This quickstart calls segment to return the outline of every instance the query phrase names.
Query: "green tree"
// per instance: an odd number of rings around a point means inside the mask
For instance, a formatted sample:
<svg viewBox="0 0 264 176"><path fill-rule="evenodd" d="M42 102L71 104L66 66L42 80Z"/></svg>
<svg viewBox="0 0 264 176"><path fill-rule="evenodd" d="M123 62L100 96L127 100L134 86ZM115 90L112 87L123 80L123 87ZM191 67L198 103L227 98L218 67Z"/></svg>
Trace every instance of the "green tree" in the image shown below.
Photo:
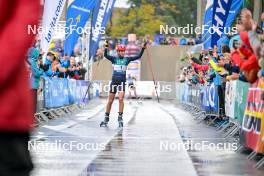
<svg viewBox="0 0 264 176"><path fill-rule="evenodd" d="M122 14L117 15L119 16L117 23L110 28L112 29L108 29L108 31L112 37L120 37L125 36L130 33L134 33L138 35L139 36L143 36L147 34L151 35L159 31L160 27L163 23L161 19L157 16L155 14L155 9L154 5L143 3L145 4L141 4L139 8L137 7L133 7L126 11L124 12L120 11L118 12Z"/></svg>
<svg viewBox="0 0 264 176"><path fill-rule="evenodd" d="M148 4L152 4L156 7L155 12L155 16L160 16L163 22L169 25L178 26L185 26L188 24L196 24L197 6L197 2L192 0L143 0ZM131 5L136 7L140 7L143 2L142 0L129 0L129 1Z"/></svg>

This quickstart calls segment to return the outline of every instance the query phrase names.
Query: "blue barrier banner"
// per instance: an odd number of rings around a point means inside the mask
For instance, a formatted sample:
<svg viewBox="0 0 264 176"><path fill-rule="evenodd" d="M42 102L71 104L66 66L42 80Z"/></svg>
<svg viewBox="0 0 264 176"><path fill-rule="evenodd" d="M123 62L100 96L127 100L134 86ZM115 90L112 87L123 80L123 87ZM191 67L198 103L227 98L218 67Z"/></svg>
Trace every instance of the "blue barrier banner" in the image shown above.
<svg viewBox="0 0 264 176"><path fill-rule="evenodd" d="M70 79L69 81L68 79L68 84L69 88L68 86L69 90L69 102L70 104L74 104L75 103L77 98L76 95L77 97L76 92L77 88L78 90L77 81L75 80Z"/></svg>
<svg viewBox="0 0 264 176"><path fill-rule="evenodd" d="M88 88L89 82L87 81L77 81L76 97L76 103L79 104L83 103L87 103L89 98L87 94L86 93Z"/></svg>
<svg viewBox="0 0 264 176"><path fill-rule="evenodd" d="M67 11L66 20L66 31L64 47L64 53L70 55L74 54L73 53L74 47L81 33L84 31L83 28L87 22L94 7L95 7L96 1L97 0L88 0L90 1L84 0L75 0L69 7Z"/></svg>
<svg viewBox="0 0 264 176"><path fill-rule="evenodd" d="M95 55L98 48L98 45L101 39L101 37L106 28L107 23L111 15L115 2L115 0L97 0L93 13L92 26L92 32L90 36L90 40L89 47L90 45L88 56L89 54L89 59L93 58Z"/></svg>
<svg viewBox="0 0 264 176"><path fill-rule="evenodd" d="M87 92L88 87L89 83L88 81L59 78L55 78L45 77L44 88L44 100L45 108L56 108L69 105L72 104L78 104L87 103L89 99ZM97 95L97 92L94 97L98 97L99 95L99 90Z"/></svg>
<svg viewBox="0 0 264 176"><path fill-rule="evenodd" d="M212 85L209 85L203 88L202 106L205 111L210 112L208 111L217 113L219 108L218 97L218 91L217 86L213 85L215 84L210 84Z"/></svg>
<svg viewBox="0 0 264 176"><path fill-rule="evenodd" d="M183 102L188 103L189 92L189 88L188 84L184 84L184 88L182 93L182 97L181 101Z"/></svg>
<svg viewBox="0 0 264 176"><path fill-rule="evenodd" d="M69 96L68 85L68 81L67 79L53 78L45 77L44 96L45 104L45 108L55 108L67 105L69 105Z"/></svg>
<svg viewBox="0 0 264 176"><path fill-rule="evenodd" d="M101 83L99 82L94 82L93 85L93 96L95 97L99 97L100 95L100 91Z"/></svg>

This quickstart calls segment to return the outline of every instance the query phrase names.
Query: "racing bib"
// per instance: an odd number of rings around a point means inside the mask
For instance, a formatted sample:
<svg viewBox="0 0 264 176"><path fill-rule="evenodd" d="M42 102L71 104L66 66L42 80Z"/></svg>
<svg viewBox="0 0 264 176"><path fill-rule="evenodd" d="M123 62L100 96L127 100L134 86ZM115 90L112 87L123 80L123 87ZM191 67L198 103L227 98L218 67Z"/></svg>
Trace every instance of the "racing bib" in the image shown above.
<svg viewBox="0 0 264 176"><path fill-rule="evenodd" d="M113 70L119 72L125 72L127 70L127 66L125 65L113 65Z"/></svg>

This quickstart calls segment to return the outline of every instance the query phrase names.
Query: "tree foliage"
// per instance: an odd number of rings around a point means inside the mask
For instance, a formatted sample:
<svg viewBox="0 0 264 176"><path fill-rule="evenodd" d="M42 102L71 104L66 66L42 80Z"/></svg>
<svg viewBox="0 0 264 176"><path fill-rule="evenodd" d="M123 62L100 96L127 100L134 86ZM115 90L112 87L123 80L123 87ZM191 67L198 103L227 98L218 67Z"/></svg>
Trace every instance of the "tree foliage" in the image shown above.
<svg viewBox="0 0 264 176"><path fill-rule="evenodd" d="M107 33L113 36L123 36L129 33L135 33L139 35L152 34L159 32L160 24L165 24L171 26L180 26L184 27L188 24L196 24L197 2L192 0L129 0L130 5L131 3L131 8L124 11L117 11L119 17L113 21L113 25L107 29Z"/></svg>
<svg viewBox="0 0 264 176"><path fill-rule="evenodd" d="M161 16L163 21L167 24L169 25L184 26L187 24L195 24L196 20L197 10L197 1L191 0L144 0L145 3L149 4L153 4L156 8L155 15ZM129 0L129 2L133 5L131 6L140 7L143 1L141 0Z"/></svg>
<svg viewBox="0 0 264 176"><path fill-rule="evenodd" d="M111 36L115 37L119 37L124 36L130 33L134 33L138 35L138 36L142 36L148 34L152 34L159 31L160 27L163 23L158 16L155 15L155 8L153 5L149 4L143 4L138 8L131 8L127 11L121 15L118 16L121 18L117 19L118 21L111 28L109 32L111 32Z"/></svg>

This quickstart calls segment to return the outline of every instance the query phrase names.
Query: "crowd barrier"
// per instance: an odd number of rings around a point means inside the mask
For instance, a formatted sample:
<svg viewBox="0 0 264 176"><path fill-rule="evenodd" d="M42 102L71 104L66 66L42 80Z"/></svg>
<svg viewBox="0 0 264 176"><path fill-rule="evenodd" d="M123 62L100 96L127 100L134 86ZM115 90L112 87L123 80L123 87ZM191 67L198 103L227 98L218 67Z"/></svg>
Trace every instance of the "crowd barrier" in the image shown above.
<svg viewBox="0 0 264 176"><path fill-rule="evenodd" d="M211 125L219 116L219 108L218 87L213 84L212 84L205 86L191 85L180 83L176 83L176 96L177 96L176 100L182 104L186 105L186 106L194 108L193 110L196 112L197 118L199 118L201 123L207 116L209 116L214 117L210 123Z"/></svg>
<svg viewBox="0 0 264 176"><path fill-rule="evenodd" d="M99 97L100 93L101 81L94 81L92 82L80 80L73 80L69 79L45 77L41 79L40 86L40 91L38 92L37 111L35 115L35 124L36 126L46 122L51 119L69 115L78 110L82 108L92 99Z"/></svg>
<svg viewBox="0 0 264 176"><path fill-rule="evenodd" d="M252 153L247 158L252 159L259 154L264 154L264 79L259 79L257 82L251 85L241 81L231 81L226 83L225 96L225 113L229 120L217 126L219 131L224 133L224 137L227 138L238 136L239 141L241 145L239 151L243 148L251 149ZM202 122L209 117L215 116L215 118L211 118L211 124L218 125L214 123L216 119L220 117L220 111L218 91L218 87L212 84L206 86L188 85L185 83L176 83L176 98L177 102L183 105L185 109L193 113L194 117ZM256 165L257 168L261 167L264 163L264 157Z"/></svg>

